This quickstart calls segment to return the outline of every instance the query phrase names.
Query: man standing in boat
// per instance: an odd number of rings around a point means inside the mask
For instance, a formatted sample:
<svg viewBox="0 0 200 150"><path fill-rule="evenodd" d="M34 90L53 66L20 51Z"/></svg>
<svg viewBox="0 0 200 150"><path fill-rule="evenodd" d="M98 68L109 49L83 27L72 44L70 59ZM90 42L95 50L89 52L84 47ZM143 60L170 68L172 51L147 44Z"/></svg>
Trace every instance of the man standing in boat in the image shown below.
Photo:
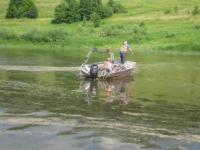
<svg viewBox="0 0 200 150"><path fill-rule="evenodd" d="M121 64L124 64L125 62L126 53L129 52L131 52L132 51L130 46L126 40L123 44L123 45L120 49L120 56Z"/></svg>

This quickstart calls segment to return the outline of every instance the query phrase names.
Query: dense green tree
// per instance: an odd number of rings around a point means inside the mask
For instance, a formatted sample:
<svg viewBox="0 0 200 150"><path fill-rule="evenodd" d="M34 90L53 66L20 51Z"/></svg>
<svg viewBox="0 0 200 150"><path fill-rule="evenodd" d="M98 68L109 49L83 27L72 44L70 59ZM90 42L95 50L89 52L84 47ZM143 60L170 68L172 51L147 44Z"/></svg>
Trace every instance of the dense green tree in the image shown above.
<svg viewBox="0 0 200 150"><path fill-rule="evenodd" d="M38 16L38 11L35 5L32 0L24 0L23 5L22 9L23 7L22 12L23 16L29 18L37 18Z"/></svg>
<svg viewBox="0 0 200 150"><path fill-rule="evenodd" d="M78 9L79 11L79 3L75 0L66 0L66 1L68 5L65 15L66 19L66 23L70 23L80 21L80 15Z"/></svg>
<svg viewBox="0 0 200 150"><path fill-rule="evenodd" d="M16 18L17 13L17 9L15 3L11 2L10 1L7 11L6 18Z"/></svg>
<svg viewBox="0 0 200 150"><path fill-rule="evenodd" d="M52 23L73 23L73 22L90 20L92 15L97 14L101 19L111 17L113 13L113 9L109 6L106 5L106 6L102 4L102 0L64 0L62 3L55 8L55 17Z"/></svg>
<svg viewBox="0 0 200 150"><path fill-rule="evenodd" d="M53 21L53 23L71 23L75 22L80 21L80 15L78 9L79 11L79 3L75 0L65 0L65 1L56 7L55 12L55 17Z"/></svg>
<svg viewBox="0 0 200 150"><path fill-rule="evenodd" d="M117 3L113 0L109 0L107 5L113 9L113 13L126 13L127 11L127 9L123 6L121 4Z"/></svg>
<svg viewBox="0 0 200 150"><path fill-rule="evenodd" d="M200 11L197 5L196 5L192 11L192 15L196 15L200 14Z"/></svg>
<svg viewBox="0 0 200 150"><path fill-rule="evenodd" d="M51 22L56 23L65 23L66 21L66 17L65 13L67 9L68 5L67 4L63 2L64 3L59 4L55 9L54 18L55 19Z"/></svg>
<svg viewBox="0 0 200 150"><path fill-rule="evenodd" d="M98 9L102 7L99 7L102 5L102 1L100 0L80 0L80 10L81 20L83 20L84 16L88 21L90 18L92 13L93 14L95 11L96 13Z"/></svg>
<svg viewBox="0 0 200 150"><path fill-rule="evenodd" d="M25 18L23 17L30 18L37 18L38 16L38 11L35 5L32 0L10 0L10 1L7 11L6 18Z"/></svg>

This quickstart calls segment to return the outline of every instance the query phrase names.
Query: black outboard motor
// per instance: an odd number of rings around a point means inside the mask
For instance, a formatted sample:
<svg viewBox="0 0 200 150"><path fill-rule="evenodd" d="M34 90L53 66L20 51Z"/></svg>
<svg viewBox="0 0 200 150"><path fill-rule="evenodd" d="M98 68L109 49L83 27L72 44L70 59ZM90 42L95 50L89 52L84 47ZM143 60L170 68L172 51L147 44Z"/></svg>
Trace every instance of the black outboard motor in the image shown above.
<svg viewBox="0 0 200 150"><path fill-rule="evenodd" d="M92 64L90 70L90 76L92 79L96 79L98 75L98 65L96 64Z"/></svg>

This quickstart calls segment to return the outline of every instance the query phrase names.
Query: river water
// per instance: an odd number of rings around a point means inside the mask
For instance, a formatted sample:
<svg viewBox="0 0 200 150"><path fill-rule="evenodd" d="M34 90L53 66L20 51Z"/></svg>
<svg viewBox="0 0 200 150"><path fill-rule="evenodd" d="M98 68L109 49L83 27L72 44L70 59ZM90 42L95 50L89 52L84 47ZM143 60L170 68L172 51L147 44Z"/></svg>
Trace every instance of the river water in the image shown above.
<svg viewBox="0 0 200 150"><path fill-rule="evenodd" d="M137 62L137 67L132 77L126 79L114 81L86 81L80 80L76 71L61 72L44 70L45 71L31 71L16 69L12 70L0 69L0 150L34 150L38 149L45 150L65 149L74 150L134 150L145 149L152 150L167 149L182 150L187 149L198 150L200 146L200 55L159 54L161 53L142 54L136 54L133 59ZM8 65L16 67L19 65L43 65L72 66L79 66L80 60L62 58L50 56L46 60L41 59L43 54L39 57L29 55L26 57L19 55L15 56L1 55L0 60L0 65Z"/></svg>

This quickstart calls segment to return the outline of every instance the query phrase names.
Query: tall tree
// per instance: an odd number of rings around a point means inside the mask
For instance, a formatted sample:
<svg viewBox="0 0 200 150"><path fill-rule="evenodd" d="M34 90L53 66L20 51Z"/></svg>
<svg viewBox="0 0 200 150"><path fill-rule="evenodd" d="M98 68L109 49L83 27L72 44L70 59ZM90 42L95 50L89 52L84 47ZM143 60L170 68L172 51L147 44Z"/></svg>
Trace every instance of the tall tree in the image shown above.
<svg viewBox="0 0 200 150"><path fill-rule="evenodd" d="M67 4L68 2L68 7L67 7L65 15L67 16L65 16L66 18L66 23L70 23L80 21L80 15L78 11L76 10L79 10L79 3L75 0L66 0Z"/></svg>
<svg viewBox="0 0 200 150"><path fill-rule="evenodd" d="M53 21L53 23L71 23L75 22L80 21L80 15L78 9L79 11L79 3L75 0L65 0L65 1L56 7L55 12L55 17Z"/></svg>
<svg viewBox="0 0 200 150"><path fill-rule="evenodd" d="M13 0L11 0L8 7L7 11L6 18L16 18L17 12L17 8L14 2L11 1Z"/></svg>
<svg viewBox="0 0 200 150"><path fill-rule="evenodd" d="M38 16L38 11L35 5L32 0L10 0L10 1L7 11L6 18L25 18L23 17L32 18L37 18Z"/></svg>
<svg viewBox="0 0 200 150"><path fill-rule="evenodd" d="M88 20L90 19L91 14L93 14L93 12L97 12L97 11L100 7L102 5L102 1L100 0L80 0L80 13L82 21L84 17L85 18Z"/></svg>

